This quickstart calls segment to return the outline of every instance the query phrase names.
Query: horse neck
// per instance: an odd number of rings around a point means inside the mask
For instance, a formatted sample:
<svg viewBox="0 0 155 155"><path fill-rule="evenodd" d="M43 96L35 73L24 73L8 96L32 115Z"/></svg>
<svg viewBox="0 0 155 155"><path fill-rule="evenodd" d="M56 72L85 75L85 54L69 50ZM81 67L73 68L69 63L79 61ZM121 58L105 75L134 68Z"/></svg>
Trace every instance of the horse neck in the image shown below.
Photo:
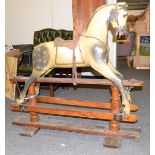
<svg viewBox="0 0 155 155"><path fill-rule="evenodd" d="M90 36L96 38L100 40L106 44L107 44L108 36L108 21L111 9L109 8L110 6L108 8L104 6L103 6L96 10L96 11L88 24L88 25L84 31L83 34L84 35Z"/></svg>

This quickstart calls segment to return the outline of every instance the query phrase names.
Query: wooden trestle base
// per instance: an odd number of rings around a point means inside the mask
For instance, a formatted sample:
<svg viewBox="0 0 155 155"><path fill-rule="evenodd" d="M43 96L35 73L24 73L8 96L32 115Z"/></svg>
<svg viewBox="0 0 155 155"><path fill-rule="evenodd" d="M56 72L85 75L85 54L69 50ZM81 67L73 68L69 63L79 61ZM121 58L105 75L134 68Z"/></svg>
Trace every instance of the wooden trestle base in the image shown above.
<svg viewBox="0 0 155 155"><path fill-rule="evenodd" d="M135 115L131 115L127 118L123 115L119 117L120 111L120 101L121 101L118 88L114 84L108 80L94 79L79 79L75 81L78 84L106 85L109 85L111 90L111 102L99 102L80 100L75 100L71 99L61 98L42 96L39 95L29 99L29 102L21 107L13 103L9 105L10 110L14 111L27 112L30 114L30 118L19 117L14 120L13 124L26 127L20 134L22 135L31 136L37 132L40 128L44 128L54 130L58 130L88 134L93 134L107 137L105 139L104 146L111 147L120 147L120 138L139 139L140 137L140 128L135 129L135 128L120 128L120 122L129 122L134 123L138 120ZM71 123L64 121L49 119L44 120L39 118L39 114L44 114L64 116L77 117L94 119L105 120L109 120L110 122L108 127L101 126L88 124L89 125L83 124ZM46 83L73 83L72 79L68 78L60 78L62 79L54 78L40 78L33 83L32 83L28 90L28 94L31 96L35 95L35 82ZM53 108L45 106L41 106L37 103L40 102L46 104L53 104L62 105L91 108L100 109L100 112L92 111L77 110L73 110L58 108ZM133 80L124 80L123 83L124 86L129 86L140 87L144 85L143 81ZM9 80L15 80L19 82L23 82L28 78L22 77L16 77ZM138 110L138 106L131 103L131 111L133 112ZM110 112L101 112L101 108L102 109L110 110Z"/></svg>

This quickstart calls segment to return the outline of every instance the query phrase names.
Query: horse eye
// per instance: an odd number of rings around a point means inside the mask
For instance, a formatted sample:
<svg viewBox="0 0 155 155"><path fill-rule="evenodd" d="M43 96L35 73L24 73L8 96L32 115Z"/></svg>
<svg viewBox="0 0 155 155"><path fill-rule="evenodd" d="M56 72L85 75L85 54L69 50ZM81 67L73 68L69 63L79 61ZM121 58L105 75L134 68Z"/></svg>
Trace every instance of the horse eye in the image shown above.
<svg viewBox="0 0 155 155"><path fill-rule="evenodd" d="M128 15L126 14L124 15L122 16L125 17Z"/></svg>

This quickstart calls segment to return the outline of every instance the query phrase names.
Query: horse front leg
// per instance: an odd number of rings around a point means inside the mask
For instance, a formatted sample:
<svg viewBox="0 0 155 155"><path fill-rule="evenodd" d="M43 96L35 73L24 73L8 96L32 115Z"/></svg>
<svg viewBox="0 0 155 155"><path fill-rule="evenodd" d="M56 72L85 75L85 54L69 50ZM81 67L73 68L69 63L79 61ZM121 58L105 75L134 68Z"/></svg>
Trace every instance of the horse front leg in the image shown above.
<svg viewBox="0 0 155 155"><path fill-rule="evenodd" d="M124 78L122 74L114 67L110 60L108 61L108 65L114 73L122 79Z"/></svg>
<svg viewBox="0 0 155 155"><path fill-rule="evenodd" d="M109 59L108 64L108 65L111 69L120 79L124 79L124 77L113 65ZM131 103L131 95L129 91L127 89L129 88L124 87L125 91L125 92L130 103Z"/></svg>
<svg viewBox="0 0 155 155"><path fill-rule="evenodd" d="M124 105L124 111L126 115L129 115L130 113L130 102L127 97L126 95L126 91L123 87L122 80L115 74L113 72L106 63L100 64L94 63L91 65L92 67L93 68L105 77L114 83L114 84L119 90L121 94L122 98L122 105Z"/></svg>
<svg viewBox="0 0 155 155"><path fill-rule="evenodd" d="M106 61L106 57L104 57L105 55L104 53L106 52L104 48L97 47L97 49L94 45L94 47L90 53L88 53L88 59L90 66L102 75L114 83L114 84L119 90L121 94L122 98L122 105L124 105L124 111L126 115L129 115L130 113L130 103L126 95L125 89L123 87L122 81L120 77L116 74L115 73L108 65Z"/></svg>
<svg viewBox="0 0 155 155"><path fill-rule="evenodd" d="M108 59L108 65L114 73L122 79L124 78L122 74L114 67L109 58L109 54L110 49L108 45L107 44L107 48L106 53L108 53L107 56L108 54L108 58L105 59Z"/></svg>

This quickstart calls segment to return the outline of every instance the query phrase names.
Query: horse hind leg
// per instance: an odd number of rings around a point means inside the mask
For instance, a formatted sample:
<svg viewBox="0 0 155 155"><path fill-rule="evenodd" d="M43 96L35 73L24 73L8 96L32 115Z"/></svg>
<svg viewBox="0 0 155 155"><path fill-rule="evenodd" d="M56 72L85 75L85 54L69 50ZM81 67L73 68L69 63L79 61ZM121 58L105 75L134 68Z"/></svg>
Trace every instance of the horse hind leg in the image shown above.
<svg viewBox="0 0 155 155"><path fill-rule="evenodd" d="M25 98L27 93L27 91L30 85L36 80L43 75L49 70L47 69L42 69L44 70L40 70L36 71L36 70L32 72L32 74L30 76L25 82L24 88L21 93L19 99L16 100L17 104L19 104L19 105L24 103L25 102Z"/></svg>
<svg viewBox="0 0 155 155"><path fill-rule="evenodd" d="M25 101L26 94L28 89L32 82L33 83L38 77L32 73L31 75L25 82L24 88L20 94L19 98L17 100L16 98L16 103L19 105L23 104Z"/></svg>
<svg viewBox="0 0 155 155"><path fill-rule="evenodd" d="M40 87L40 83L36 83L35 90L36 94L39 94ZM48 69L41 77L43 77L49 74L52 70L52 68Z"/></svg>

